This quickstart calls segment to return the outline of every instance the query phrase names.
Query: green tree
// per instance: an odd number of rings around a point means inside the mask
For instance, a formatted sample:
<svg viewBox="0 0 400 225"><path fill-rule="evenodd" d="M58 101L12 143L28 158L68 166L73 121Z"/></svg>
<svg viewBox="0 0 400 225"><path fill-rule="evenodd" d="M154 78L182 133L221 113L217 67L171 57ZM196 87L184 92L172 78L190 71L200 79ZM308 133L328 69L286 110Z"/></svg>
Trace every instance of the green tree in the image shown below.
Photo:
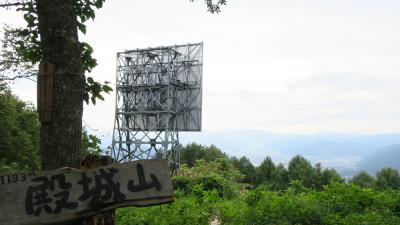
<svg viewBox="0 0 400 225"><path fill-rule="evenodd" d="M258 185L263 183L268 184L272 184L274 177L275 179L276 171L276 167L275 165L270 157L266 157L257 168L256 171L256 179L255 177L256 183Z"/></svg>
<svg viewBox="0 0 400 225"><path fill-rule="evenodd" d="M190 143L192 144L187 144L187 145L183 147L182 145L180 148L180 162L189 166L190 167L192 167L197 159L203 158L202 157L202 150L203 146L195 143Z"/></svg>
<svg viewBox="0 0 400 225"><path fill-rule="evenodd" d="M374 188L376 184L376 180L374 177L370 175L366 172L364 171L362 171L352 177L349 182L359 186L363 188Z"/></svg>
<svg viewBox="0 0 400 225"><path fill-rule="evenodd" d="M194 143L192 143L180 148L180 154L181 162L182 164L186 164L190 167L194 166L196 160L204 159L206 162L210 162L220 158L227 158L226 154L224 153L218 148L214 145L209 146L209 147L204 146Z"/></svg>
<svg viewBox="0 0 400 225"><path fill-rule="evenodd" d="M400 187L400 181L399 172L396 170L392 168L388 167L389 168L384 168L377 172L376 175L377 180L376 183L376 187L381 190L390 189L399 189Z"/></svg>
<svg viewBox="0 0 400 225"><path fill-rule="evenodd" d="M235 158L237 157L232 157L231 160L233 164L244 176L244 177L241 181L241 182L248 183L252 183L254 182L255 172L256 170L254 166L247 157L244 156L239 159Z"/></svg>
<svg viewBox="0 0 400 225"><path fill-rule="evenodd" d="M90 154L99 156L103 151L101 148L101 139L95 135L93 134L89 134L86 129L83 129L82 136L81 146L82 158Z"/></svg>
<svg viewBox="0 0 400 225"><path fill-rule="evenodd" d="M195 165L189 168L187 166L183 166L179 172L180 175L173 177L173 181L174 187L178 192L183 191L186 193L198 192L198 194L202 194L202 190L211 191L214 189L218 192L220 196L233 197L238 192L239 186L237 182L243 179L243 175L239 171L228 158L220 158L210 162L205 161L204 159L196 160Z"/></svg>
<svg viewBox="0 0 400 225"><path fill-rule="evenodd" d="M0 82L0 155L1 163L3 168L12 166L13 169L35 170L39 169L40 162L38 153L39 149L39 127L38 116L35 109L32 104L24 102L18 99L4 83Z"/></svg>
<svg viewBox="0 0 400 225"><path fill-rule="evenodd" d="M192 174L196 176L207 176L211 174L219 175L220 176L226 179L231 181L238 182L243 176L238 169L236 169L231 161L227 158L220 158L216 160L211 162L208 162L202 159L196 161L195 165L191 170Z"/></svg>
<svg viewBox="0 0 400 225"><path fill-rule="evenodd" d="M338 174L336 170L332 169L322 169L321 164L322 163L317 163L313 169L314 170L313 173L312 186L317 190L322 190L324 185L326 185L330 183L331 182L344 182L344 179Z"/></svg>
<svg viewBox="0 0 400 225"><path fill-rule="evenodd" d="M322 186L320 190L321 190L323 186L328 184L332 182L343 183L345 181L338 172L334 169L324 169L322 173L321 182Z"/></svg>
<svg viewBox="0 0 400 225"><path fill-rule="evenodd" d="M279 190L284 190L288 188L289 184L289 179L288 172L284 165L281 163L279 163L276 167L276 174L274 180L275 185L278 191Z"/></svg>
<svg viewBox="0 0 400 225"><path fill-rule="evenodd" d="M226 154L222 152L222 150L217 147L213 144L209 146L204 148L203 151L203 159L209 162L221 158L228 158Z"/></svg>
<svg viewBox="0 0 400 225"><path fill-rule="evenodd" d="M297 155L290 160L288 167L288 172L289 180L293 181L294 180L298 180L302 182L305 187L310 188L313 186L314 171L312 166L310 162L301 156Z"/></svg>

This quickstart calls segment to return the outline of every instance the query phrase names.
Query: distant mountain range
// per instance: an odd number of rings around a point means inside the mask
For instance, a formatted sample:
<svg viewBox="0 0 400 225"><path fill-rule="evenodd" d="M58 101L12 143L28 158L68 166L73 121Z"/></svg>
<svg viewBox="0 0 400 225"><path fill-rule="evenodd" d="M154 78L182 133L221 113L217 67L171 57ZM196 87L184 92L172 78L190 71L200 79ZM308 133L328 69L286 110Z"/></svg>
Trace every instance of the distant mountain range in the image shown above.
<svg viewBox="0 0 400 225"><path fill-rule="evenodd" d="M369 135L363 134L322 133L302 135L296 134L283 134L275 133L259 130L222 130L218 131L188 132L180 132L180 143L185 144L193 142L204 145L209 145L213 144L229 155L238 157L245 156L249 158L255 165L259 164L266 156L270 156L275 162L280 162L287 164L292 157L296 155L301 155L310 160L314 164L321 161L323 167L335 168L345 176L350 176L356 172L361 170L365 170L371 173L383 167L390 166L400 169L400 164L396 160L397 158L400 162L400 133L382 134ZM108 146L111 142L110 138L103 138L103 146Z"/></svg>
<svg viewBox="0 0 400 225"><path fill-rule="evenodd" d="M372 174L374 174L379 170L384 167L391 167L400 170L400 144L396 144L380 149L379 149L365 156L363 156L357 164L358 166L359 167L368 172Z"/></svg>
<svg viewBox="0 0 400 225"><path fill-rule="evenodd" d="M232 156L246 156L255 164L260 163L266 156L270 156L276 162L281 162L287 164L292 157L296 155L301 155L308 159L313 163L321 162L323 167L335 168L344 175L351 175L361 170L373 171L373 168L381 168L391 164L393 157L400 159L400 149L394 150L393 146L400 147L400 133L382 134L369 135L363 134L321 133L305 135L291 134L280 134L257 130L224 130L222 131L207 131L196 133L180 133L180 139L183 144L194 142L205 145L215 145L228 154ZM388 146L392 146L390 153L383 154L379 159L379 161L369 160L368 156L373 157ZM400 166L395 167L400 169ZM398 153L398 155L393 154Z"/></svg>

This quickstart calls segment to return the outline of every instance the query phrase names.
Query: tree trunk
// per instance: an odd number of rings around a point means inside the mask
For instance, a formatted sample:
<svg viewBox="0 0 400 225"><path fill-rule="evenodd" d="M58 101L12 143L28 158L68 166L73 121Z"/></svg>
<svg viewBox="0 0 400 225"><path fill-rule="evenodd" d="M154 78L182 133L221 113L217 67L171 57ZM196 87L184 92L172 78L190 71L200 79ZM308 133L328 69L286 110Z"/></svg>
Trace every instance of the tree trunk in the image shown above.
<svg viewBox="0 0 400 225"><path fill-rule="evenodd" d="M78 168L80 163L80 150L81 144L82 122L84 83L85 82L80 54L80 44L78 38L78 34L76 20L76 15L73 9L73 0L37 0L37 9L39 25L39 32L41 41L40 45L43 53L42 63L50 63L54 65L53 84L51 110L51 121L41 122L40 137L40 143L42 166L42 170L49 170L64 167L71 167ZM69 222L70 225L79 225L83 223L83 220Z"/></svg>
<svg viewBox="0 0 400 225"><path fill-rule="evenodd" d="M40 144L42 164L42 169L47 170L56 169L62 167L71 167L78 168L80 161L80 153L82 126L83 96L85 82L80 54L80 44L78 39L77 22L77 18L74 9L73 0L37 0L37 9L39 25L39 32L41 40L40 46L43 53L42 63L50 63L54 65L53 88L52 95L51 118L49 122L41 122L40 139Z"/></svg>

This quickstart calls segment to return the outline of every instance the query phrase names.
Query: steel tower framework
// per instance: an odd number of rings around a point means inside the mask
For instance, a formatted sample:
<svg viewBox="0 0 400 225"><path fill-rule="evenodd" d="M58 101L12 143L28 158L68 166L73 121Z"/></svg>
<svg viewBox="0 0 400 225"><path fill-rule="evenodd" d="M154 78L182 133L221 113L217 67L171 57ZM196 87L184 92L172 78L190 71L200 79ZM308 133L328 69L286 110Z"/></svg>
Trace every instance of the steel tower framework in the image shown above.
<svg viewBox="0 0 400 225"><path fill-rule="evenodd" d="M117 53L116 100L115 116L112 146L112 156L118 162L126 162L143 159L160 158L168 159L171 165L176 168L179 166L179 131L201 131L202 81L203 49L203 43L197 44L177 45L173 46L133 50Z"/></svg>

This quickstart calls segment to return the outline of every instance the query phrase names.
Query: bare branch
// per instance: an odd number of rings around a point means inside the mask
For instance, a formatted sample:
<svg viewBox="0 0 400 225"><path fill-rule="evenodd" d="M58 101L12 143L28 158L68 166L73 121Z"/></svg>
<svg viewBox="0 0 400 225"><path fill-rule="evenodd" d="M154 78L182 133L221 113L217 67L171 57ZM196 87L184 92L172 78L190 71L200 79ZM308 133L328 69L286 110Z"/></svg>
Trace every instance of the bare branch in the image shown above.
<svg viewBox="0 0 400 225"><path fill-rule="evenodd" d="M4 74L0 74L0 82L3 81L13 81L17 79L27 79L31 81L35 82L37 81L33 78L37 77L37 72L33 71L28 72L30 73L16 75L12 76L5 76Z"/></svg>
<svg viewBox="0 0 400 225"><path fill-rule="evenodd" d="M16 6L24 5L26 3L18 2L16 3L12 3L0 4L1 9L2 8L6 8Z"/></svg>
<svg viewBox="0 0 400 225"><path fill-rule="evenodd" d="M0 8L7 8L7 9L11 7L21 6L26 4L27 3L23 0L13 1L8 0L6 1L5 2L5 3L0 4Z"/></svg>

